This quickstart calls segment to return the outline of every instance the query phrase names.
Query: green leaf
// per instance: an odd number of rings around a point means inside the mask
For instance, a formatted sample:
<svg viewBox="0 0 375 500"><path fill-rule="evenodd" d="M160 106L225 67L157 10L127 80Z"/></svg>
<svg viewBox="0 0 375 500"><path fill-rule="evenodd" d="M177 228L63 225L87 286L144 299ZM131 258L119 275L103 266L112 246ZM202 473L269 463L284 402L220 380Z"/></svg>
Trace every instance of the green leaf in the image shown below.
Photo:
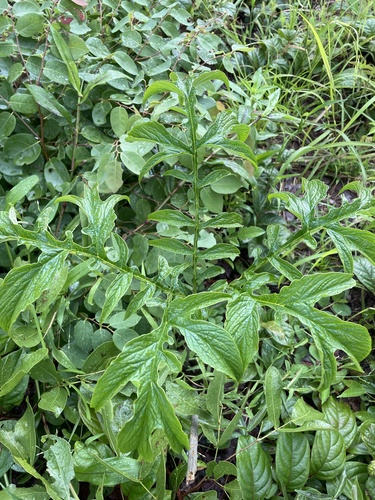
<svg viewBox="0 0 375 500"><path fill-rule="evenodd" d="M210 211L214 213L221 213L223 209L223 195L216 193L208 186L200 190L200 197L205 207Z"/></svg>
<svg viewBox="0 0 375 500"><path fill-rule="evenodd" d="M225 243L219 243L214 246L203 251L199 251L199 258L207 260L213 260L224 259L228 258L234 260L240 253L239 249L233 245Z"/></svg>
<svg viewBox="0 0 375 500"><path fill-rule="evenodd" d="M270 462L268 457L262 448L260 443L252 436L240 436L238 440L237 449L237 464L238 479L241 489L243 498L258 500L262 500L267 497L271 490L273 483Z"/></svg>
<svg viewBox="0 0 375 500"><path fill-rule="evenodd" d="M159 355L159 351L158 344L160 340L156 332L140 336L132 340L126 344L126 350L121 353L110 365L100 378L95 388L91 402L91 406L97 410L99 410L104 406L106 402L119 392L130 380L134 381L142 379L149 370L154 358Z"/></svg>
<svg viewBox="0 0 375 500"><path fill-rule="evenodd" d="M217 170L212 171L209 173L204 177L198 181L197 185L199 189L203 188L203 187L211 185L211 184L220 180L228 176L228 170L221 169L217 169ZM186 180L191 181L191 180L189 176L191 175L187 173L188 177ZM164 175L168 173L166 172L165 171Z"/></svg>
<svg viewBox="0 0 375 500"><path fill-rule="evenodd" d="M269 261L272 266L289 280L292 281L298 280L302 278L302 273L295 267L290 263L285 260L278 257L273 256L268 258Z"/></svg>
<svg viewBox="0 0 375 500"><path fill-rule="evenodd" d="M66 390L62 387L53 387L52 389L43 393L37 406L42 410L52 412L56 418L62 413L66 405L67 397L68 395Z"/></svg>
<svg viewBox="0 0 375 500"><path fill-rule="evenodd" d="M258 351L259 335L259 316L257 302L251 298L248 294L242 294L234 300L227 303L225 328L233 337L239 349L242 360L243 369L245 370Z"/></svg>
<svg viewBox="0 0 375 500"><path fill-rule="evenodd" d="M151 380L146 380L140 387L137 399L134 406L134 416L131 420L127 422L118 435L118 447L124 452L129 452L137 449L140 454L145 460L152 461L155 454L150 441L153 431L157 428L163 429L170 445L175 452L180 453L189 446L186 434L182 431L182 427L175 414L172 406L161 387Z"/></svg>
<svg viewBox="0 0 375 500"><path fill-rule="evenodd" d="M10 97L9 102L10 107L14 112L23 114L30 115L34 114L38 112L38 108L36 103L32 96L28 94L22 94L17 92Z"/></svg>
<svg viewBox="0 0 375 500"><path fill-rule="evenodd" d="M189 153L191 152L189 147L175 136L171 135L163 125L155 121L152 121L136 125L132 128L128 134L128 138L135 140L140 140L149 142L163 146L167 148L169 152L174 152L174 154Z"/></svg>
<svg viewBox="0 0 375 500"><path fill-rule="evenodd" d="M176 85L169 81L157 81L150 84L144 93L143 98L143 104L148 99L155 94L170 92L176 93L180 98L185 97L183 93Z"/></svg>
<svg viewBox="0 0 375 500"><path fill-rule="evenodd" d="M32 37L37 34L41 34L43 30L44 24L44 20L43 16L36 13L29 13L31 14L26 14L19 18L15 25L15 29L19 35L23 37L28 38Z"/></svg>
<svg viewBox="0 0 375 500"><path fill-rule="evenodd" d="M29 465L27 461L20 457L14 457L16 462L29 474L36 479L40 480L44 486L49 496L52 500L65 500L60 497L57 493L51 486L48 480L37 472L35 468L30 465Z"/></svg>
<svg viewBox="0 0 375 500"><path fill-rule="evenodd" d="M241 355L235 342L231 334L218 325L204 321L192 320L182 318L176 326L184 336L189 349L197 353L204 363L205 363L239 381L243 372Z"/></svg>
<svg viewBox="0 0 375 500"><path fill-rule="evenodd" d="M116 51L112 56L114 60L118 63L120 67L126 71L128 73L132 75L137 76L139 72L139 69L132 58L125 52L123 51Z"/></svg>
<svg viewBox="0 0 375 500"><path fill-rule="evenodd" d="M330 297L355 286L355 282L352 278L350 274L340 273L328 272L326 273L318 273L310 275L306 275L299 279L295 280L288 286L284 286L281 290L279 294L271 294L266 297L274 303L280 305L285 305L294 304L300 302L313 305L323 297Z"/></svg>
<svg viewBox="0 0 375 500"><path fill-rule="evenodd" d="M21 355L16 364L13 371L7 374L6 380L2 375L2 383L0 387L0 397L4 396L14 389L22 380L24 376L28 374L31 369L47 356L48 352L47 348L41 348L36 351L26 354ZM1 363L3 364L9 355L3 359Z"/></svg>
<svg viewBox="0 0 375 500"><path fill-rule="evenodd" d="M346 455L345 450L345 443L340 433L336 430L318 430L315 436L311 454L311 460L310 473L318 479L326 480L333 479L339 475L344 468Z"/></svg>
<svg viewBox="0 0 375 500"><path fill-rule="evenodd" d="M302 489L308 479L310 467L310 452L309 443L305 435L290 433L280 433L277 440L276 451L276 473L277 477L283 484L288 492L293 492L298 489Z"/></svg>
<svg viewBox="0 0 375 500"><path fill-rule="evenodd" d="M276 367L270 366L267 370L265 375L264 388L267 409L268 417L271 422L275 428L279 427L280 423L280 418L282 403L281 395L282 389L282 379L279 371Z"/></svg>
<svg viewBox="0 0 375 500"><path fill-rule="evenodd" d="M84 196L81 198L73 195L69 195L58 198L57 202L71 202L77 205L83 211L87 218L88 224L82 228L82 232L90 236L92 244L97 254L105 258L104 245L110 236L116 217L113 207L120 201L125 199L128 200L128 196L118 195L109 196L104 202L100 198L97 184L90 189L86 184L84 187Z"/></svg>
<svg viewBox="0 0 375 500"><path fill-rule="evenodd" d="M119 71L112 70L108 70L98 75L87 84L82 95L82 102L85 102L88 98L91 91L96 87L100 85L104 85L107 83L111 84L111 82L117 80L121 80L125 78L130 79L127 75Z"/></svg>
<svg viewBox="0 0 375 500"><path fill-rule="evenodd" d="M49 474L53 479L53 480L51 485L58 494L65 500L71 500L69 483L75 477L73 460L69 443L64 439L54 436L49 436L49 439L52 439L56 442L48 448L43 454L47 461L47 469Z"/></svg>
<svg viewBox="0 0 375 500"><path fill-rule="evenodd" d="M52 94L43 88L36 85L30 84L26 86L28 90L38 104L49 111L54 114L65 118L69 124L72 124L71 114L62 106Z"/></svg>
<svg viewBox="0 0 375 500"><path fill-rule="evenodd" d="M38 141L30 134L21 133L13 135L5 140L3 149L4 155L4 160L11 161L17 166L29 165L34 162L39 156L41 152L41 148Z"/></svg>
<svg viewBox="0 0 375 500"><path fill-rule="evenodd" d="M67 256L67 252L60 252L54 255L46 255L39 263L25 265L11 270L0 285L0 308L3 312L0 318L0 327L7 331L9 330L18 317L20 313L26 309L42 295L43 291L48 289L53 281L57 279L60 274L65 272L64 263ZM58 288L55 292L55 297L59 292Z"/></svg>
<svg viewBox="0 0 375 500"><path fill-rule="evenodd" d="M50 497L46 491L42 486L31 486L25 488L17 487L13 484L12 484L0 492L0 500L50 500Z"/></svg>
<svg viewBox="0 0 375 500"><path fill-rule="evenodd" d="M322 408L326 421L332 425L332 427L337 429L343 438L347 449L349 448L357 434L356 416L349 406L336 400L332 396L323 404Z"/></svg>
<svg viewBox="0 0 375 500"><path fill-rule="evenodd" d="M132 281L132 275L128 273L117 275L107 289L105 295L105 300L100 317L100 324L102 324L109 316L128 289Z"/></svg>
<svg viewBox="0 0 375 500"><path fill-rule="evenodd" d="M221 139L220 141L214 142L210 142L205 144L206 146L214 148L221 148L229 153L240 157L247 160L257 169L257 161L255 156L253 152L250 147L246 144L236 140Z"/></svg>
<svg viewBox="0 0 375 500"><path fill-rule="evenodd" d="M167 224L172 226L181 227L187 226L188 227L194 227L195 224L193 220L181 212L173 210L166 209L164 210L160 210L156 212L149 214L148 219L153 220Z"/></svg>
<svg viewBox="0 0 375 500"><path fill-rule="evenodd" d="M0 138L2 139L9 136L13 131L15 129L16 123L16 119L13 114L11 114L7 112L4 112L0 113Z"/></svg>
<svg viewBox="0 0 375 500"><path fill-rule="evenodd" d="M225 138L232 128L236 121L235 117L233 113L228 111L219 113L215 121L208 129L203 137L198 141L197 145L197 149L207 144L215 144L219 142Z"/></svg>
<svg viewBox="0 0 375 500"><path fill-rule="evenodd" d="M39 177L35 175L30 175L32 176L27 177L22 180L7 193L5 200L5 210L7 210L12 206L14 206L25 197L30 190L38 183L40 182Z"/></svg>
<svg viewBox="0 0 375 500"><path fill-rule="evenodd" d="M174 149L166 149L163 151L155 154L148 160L144 163L140 170L139 175L139 180L140 180L155 166L163 161L165 161L175 156L177 154L176 153Z"/></svg>
<svg viewBox="0 0 375 500"><path fill-rule="evenodd" d="M234 194L240 189L244 187L244 183L236 176L230 174L224 178L211 183L211 189L215 192L221 194Z"/></svg>
<svg viewBox="0 0 375 500"><path fill-rule="evenodd" d="M27 409L20 419L15 424L13 430L6 430L0 429L0 442L12 453L13 457L20 457L22 458L32 465L34 463L36 451L36 443L35 420L32 409L29 403L27 401Z"/></svg>
<svg viewBox="0 0 375 500"><path fill-rule="evenodd" d="M77 67L69 47L65 41L60 33L51 24L51 28L50 26L52 36L58 51L67 68L69 80L71 84L78 94L81 97L81 82L79 76Z"/></svg>
<svg viewBox="0 0 375 500"><path fill-rule="evenodd" d="M214 80L221 80L226 86L229 91L229 87L230 89L229 81L226 75L222 71L218 70L214 70L214 71L203 72L198 76L192 80L192 87L194 88L198 88L198 87L203 85L207 82Z"/></svg>
<svg viewBox="0 0 375 500"><path fill-rule="evenodd" d="M333 352L339 349L345 351L360 370L358 362L367 357L371 349L371 341L367 329L360 325L342 320L328 313L313 308L309 306L299 303L288 306L288 311L293 315L299 318L301 322L311 329L315 338L328 350Z"/></svg>
<svg viewBox="0 0 375 500"><path fill-rule="evenodd" d="M201 292L196 294L192 294L184 298L180 298L174 299L168 307L167 316L168 321L172 324L178 324L180 318L184 316L187 317L199 310L215 305L230 298L229 294L218 292Z"/></svg>
<svg viewBox="0 0 375 500"><path fill-rule="evenodd" d="M242 217L236 213L221 213L200 225L201 228L228 228L241 227L243 223Z"/></svg>
<svg viewBox="0 0 375 500"><path fill-rule="evenodd" d="M354 272L361 283L371 292L375 293L375 265L373 264L367 259L363 257L354 257Z"/></svg>
<svg viewBox="0 0 375 500"><path fill-rule="evenodd" d="M117 137L121 136L125 133L127 129L128 119L128 114L125 108L121 107L122 106L117 106L111 110L110 117L110 121L112 129Z"/></svg>
<svg viewBox="0 0 375 500"><path fill-rule="evenodd" d="M206 404L208 410L214 418L215 422L219 423L220 419L222 403L224 395L224 386L226 379L225 374L218 371L214 371L214 377L211 381L207 389Z"/></svg>
<svg viewBox="0 0 375 500"><path fill-rule="evenodd" d="M313 408L309 405L301 398L299 398L293 408L292 413L292 420L294 424L298 425L302 425L306 423L306 422L324 420L324 414Z"/></svg>
<svg viewBox="0 0 375 500"><path fill-rule="evenodd" d="M336 225L330 227L328 231L329 235L335 237L344 241L347 246L356 251L362 254L375 266L375 235L369 231L362 229L355 229L347 227L337 226Z"/></svg>
<svg viewBox="0 0 375 500"><path fill-rule="evenodd" d="M172 253L183 255L192 255L194 250L178 240L170 238L163 238L158 240L150 240L149 242L150 246L152 246L168 251Z"/></svg>
<svg viewBox="0 0 375 500"><path fill-rule="evenodd" d="M138 478L140 474L141 463L135 459L125 456L115 456L108 446L102 443L94 442L84 446L81 442L76 442L73 458L74 458L74 466L75 476L78 481L87 482L100 486L115 486L122 483L127 479L131 481L138 482Z"/></svg>

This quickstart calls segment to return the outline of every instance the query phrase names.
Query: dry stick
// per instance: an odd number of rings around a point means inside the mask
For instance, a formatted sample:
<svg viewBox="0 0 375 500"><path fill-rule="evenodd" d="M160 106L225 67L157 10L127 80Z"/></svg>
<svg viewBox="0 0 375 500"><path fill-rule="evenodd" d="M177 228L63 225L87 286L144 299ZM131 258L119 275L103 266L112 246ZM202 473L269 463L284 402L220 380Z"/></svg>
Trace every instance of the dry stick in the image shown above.
<svg viewBox="0 0 375 500"><path fill-rule="evenodd" d="M198 426L199 422L198 415L193 415L192 418L190 433L190 449L188 453L188 465L186 479L186 486L188 486L195 481L195 477L197 470L198 448Z"/></svg>

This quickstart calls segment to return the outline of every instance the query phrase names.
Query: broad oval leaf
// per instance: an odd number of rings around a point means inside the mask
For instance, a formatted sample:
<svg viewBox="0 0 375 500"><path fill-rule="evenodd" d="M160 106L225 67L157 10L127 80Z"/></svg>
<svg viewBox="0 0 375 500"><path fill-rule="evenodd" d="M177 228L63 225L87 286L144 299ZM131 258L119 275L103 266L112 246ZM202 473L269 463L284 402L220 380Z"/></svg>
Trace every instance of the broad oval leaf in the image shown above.
<svg viewBox="0 0 375 500"><path fill-rule="evenodd" d="M110 121L112 129L118 138L125 133L127 129L128 119L128 114L125 108L118 106L112 109L110 115Z"/></svg>
<svg viewBox="0 0 375 500"><path fill-rule="evenodd" d="M337 401L331 397L323 404L322 409L325 416L325 420L330 423L333 427L337 429L343 438L347 449L356 437L357 431L356 418L354 413L349 406L341 402Z"/></svg>
<svg viewBox="0 0 375 500"><path fill-rule="evenodd" d="M41 148L38 141L30 134L21 133L13 135L5 140L3 148L5 160L10 160L17 166L29 165L35 161L39 156L41 152Z"/></svg>
<svg viewBox="0 0 375 500"><path fill-rule="evenodd" d="M42 15L35 13L30 13L24 15L20 17L16 23L15 28L18 34L25 38L29 38L37 34L42 32L44 24L44 19Z"/></svg>
<svg viewBox="0 0 375 500"><path fill-rule="evenodd" d="M317 430L312 448L310 474L314 475L316 478L326 480L333 479L339 475L344 468L346 455L344 441L338 430Z"/></svg>
<svg viewBox="0 0 375 500"><path fill-rule="evenodd" d="M287 491L292 492L303 487L308 479L310 467L310 448L306 435L285 432L279 434L276 447L276 473L278 478L284 485Z"/></svg>
<svg viewBox="0 0 375 500"><path fill-rule="evenodd" d="M270 494L273 483L270 462L268 457L262 448L260 443L252 436L239 436L237 447L237 467L238 479L242 493L242 498L257 500L264 500Z"/></svg>
<svg viewBox="0 0 375 500"><path fill-rule="evenodd" d="M182 318L177 327L184 336L188 347L198 355L202 360L205 363L239 381L243 373L242 364L242 360L237 346L231 334L219 326L205 321L191 320Z"/></svg>
<svg viewBox="0 0 375 500"><path fill-rule="evenodd" d="M243 364L244 371L255 355L258 351L259 337L259 315L257 302L246 293L227 303L225 328L233 337L239 349Z"/></svg>
<svg viewBox="0 0 375 500"><path fill-rule="evenodd" d="M139 461L129 457L123 456L116 457L110 448L102 443L96 441L86 445L79 442L76 443L73 457L76 480L88 482L95 485L114 486L121 483L126 479L137 482L141 465Z"/></svg>

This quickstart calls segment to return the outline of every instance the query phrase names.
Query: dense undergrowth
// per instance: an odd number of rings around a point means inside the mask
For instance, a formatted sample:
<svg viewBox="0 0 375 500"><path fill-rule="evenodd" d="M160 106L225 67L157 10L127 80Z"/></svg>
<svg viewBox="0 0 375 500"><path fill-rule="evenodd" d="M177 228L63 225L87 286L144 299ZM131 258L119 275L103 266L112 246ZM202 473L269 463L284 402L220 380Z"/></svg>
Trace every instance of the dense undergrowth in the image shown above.
<svg viewBox="0 0 375 500"><path fill-rule="evenodd" d="M0 1L0 272L0 500L140 499L375 499L375 417L372 342L375 286L374 181L375 23L374 4L368 0L291 2L102 0Z"/></svg>

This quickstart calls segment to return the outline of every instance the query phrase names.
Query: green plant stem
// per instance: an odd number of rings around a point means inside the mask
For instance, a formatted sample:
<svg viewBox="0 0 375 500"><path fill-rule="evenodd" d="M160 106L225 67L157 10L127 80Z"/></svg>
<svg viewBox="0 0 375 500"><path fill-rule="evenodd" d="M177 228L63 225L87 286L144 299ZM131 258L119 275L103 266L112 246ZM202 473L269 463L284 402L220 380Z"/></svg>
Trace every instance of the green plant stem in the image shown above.
<svg viewBox="0 0 375 500"><path fill-rule="evenodd" d="M78 99L77 106L76 120L74 132L73 146L71 164L71 173L73 173L75 169L75 154L78 143L79 132L80 124L81 102L81 98L79 95Z"/></svg>
<svg viewBox="0 0 375 500"><path fill-rule="evenodd" d="M193 179L194 203L194 213L195 221L193 251L193 293L197 293L198 287L197 273L198 257L198 243L200 226L199 211L199 204L198 173L198 160L197 141L195 121L194 113L194 109L190 102L187 102L188 117L191 129L191 139L192 157Z"/></svg>
<svg viewBox="0 0 375 500"><path fill-rule="evenodd" d="M43 348L46 348L46 345L43 336L42 331L41 331L38 319L34 305L32 305L30 309L31 309L32 314L40 339L41 344Z"/></svg>

